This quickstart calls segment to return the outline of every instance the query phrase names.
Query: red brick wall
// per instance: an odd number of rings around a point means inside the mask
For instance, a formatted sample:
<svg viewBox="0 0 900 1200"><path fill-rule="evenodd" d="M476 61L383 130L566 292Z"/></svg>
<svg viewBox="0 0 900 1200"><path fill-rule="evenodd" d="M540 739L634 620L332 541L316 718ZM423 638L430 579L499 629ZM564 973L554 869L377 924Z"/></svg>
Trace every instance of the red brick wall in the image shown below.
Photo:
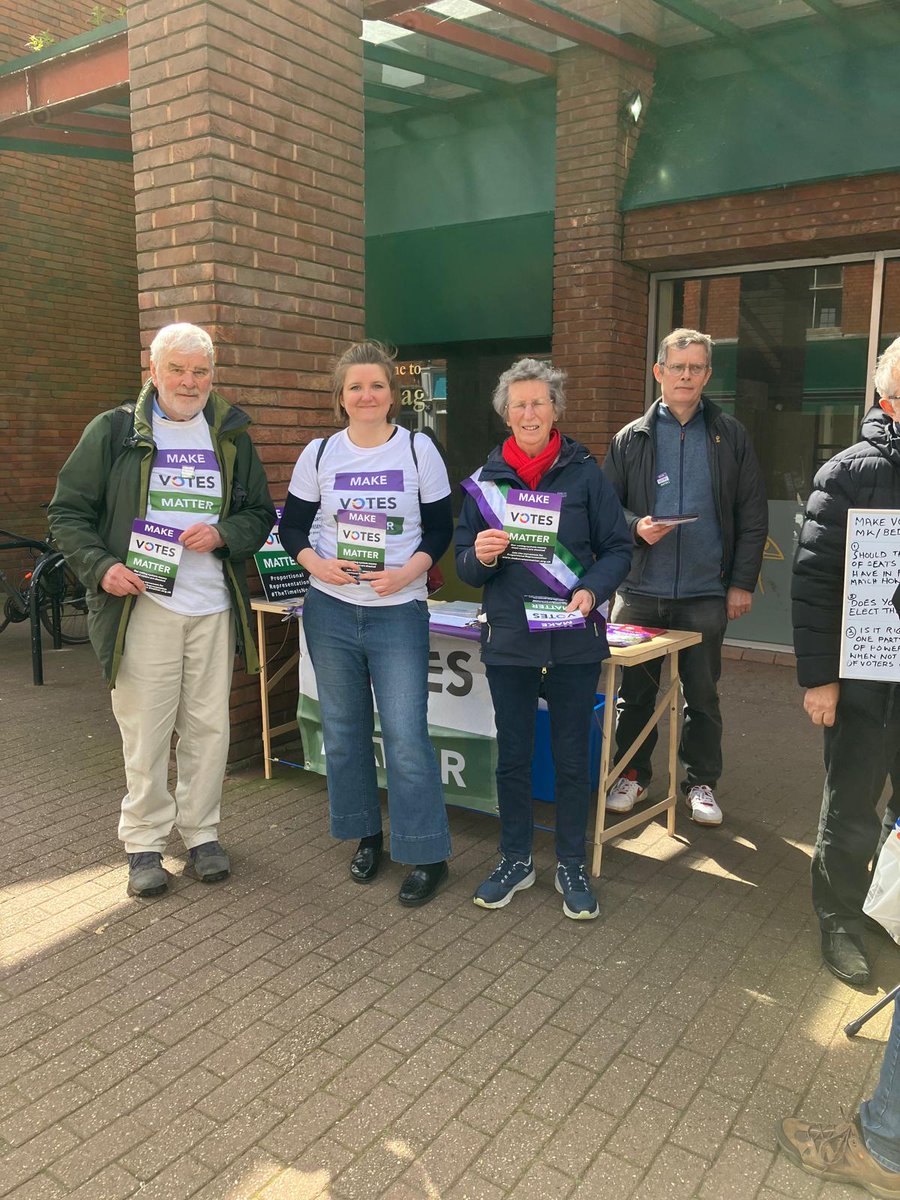
<svg viewBox="0 0 900 1200"><path fill-rule="evenodd" d="M842 273L842 297L840 326L843 335L868 336L872 303L872 289L874 268L871 262L844 265Z"/></svg>
<svg viewBox="0 0 900 1200"><path fill-rule="evenodd" d="M568 372L568 406L562 427L598 454L603 454L613 434L643 407L648 284L646 272L622 261L622 219L619 202L638 131L622 122L623 95L639 86L647 102L652 82L648 72L583 47L560 55L557 85L557 199L555 235L553 315L553 361Z"/></svg>
<svg viewBox="0 0 900 1200"><path fill-rule="evenodd" d="M696 268L792 258L803 258L900 247L900 174L892 173L841 180L798 185L767 191L659 206L626 214L624 225L624 260L652 271L685 268Z"/></svg>
<svg viewBox="0 0 900 1200"><path fill-rule="evenodd" d="M739 276L705 277L685 281L683 304L683 326L699 330L707 333L716 340L737 338L739 314L741 281Z"/></svg>
<svg viewBox="0 0 900 1200"><path fill-rule="evenodd" d="M47 524L41 506L52 494L56 473L90 417L133 393L140 380L132 174L130 164L0 151L0 193L3 215L0 231L0 422L6 468L0 475L0 524L26 534L42 536ZM28 34L47 29L63 39L91 29L90 3L22 3L0 0L0 61L24 56ZM3 567L18 570L14 556L4 554Z"/></svg>
<svg viewBox="0 0 900 1200"><path fill-rule="evenodd" d="M882 328L884 335L893 337L900 335L900 260L888 260L885 265L882 311Z"/></svg>
<svg viewBox="0 0 900 1200"><path fill-rule="evenodd" d="M91 416L133 394L140 377L131 174L129 165L0 152L0 194L3 198L4 219L0 240L0 413L5 465L0 490L3 525L19 532L42 535L46 521L40 507L52 494L56 473Z"/></svg>
<svg viewBox="0 0 900 1200"><path fill-rule="evenodd" d="M189 320L208 327L218 349L217 383L227 398L247 409L255 423L251 432L266 466L276 503L284 500L289 475L301 448L322 430L333 428L327 379L332 358L363 331L363 121L361 21L362 0L284 0L263 4L221 0L215 6L196 0L173 6L170 0L133 0L128 9L141 330L145 347L162 323ZM232 759L242 759L259 753L258 680L239 676L232 697ZM296 697L294 675L285 683Z"/></svg>

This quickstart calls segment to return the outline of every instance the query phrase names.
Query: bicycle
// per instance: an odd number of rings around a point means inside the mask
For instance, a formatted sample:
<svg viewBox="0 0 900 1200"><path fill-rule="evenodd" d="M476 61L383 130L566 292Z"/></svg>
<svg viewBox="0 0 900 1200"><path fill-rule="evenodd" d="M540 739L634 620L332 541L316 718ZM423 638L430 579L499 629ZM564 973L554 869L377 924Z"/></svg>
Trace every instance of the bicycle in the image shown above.
<svg viewBox="0 0 900 1200"><path fill-rule="evenodd" d="M58 603L59 615L59 631L62 642L68 644L80 644L88 641L86 589L67 565L60 551L54 548L50 534L47 540L34 539L0 528L0 545L0 550L28 550L34 561L32 569L26 572L18 585L11 582L5 572L0 568L0 590L7 597L0 613L0 633L11 623L19 623L29 619L33 588L37 586L37 605L41 623L50 634L54 636L54 605Z"/></svg>

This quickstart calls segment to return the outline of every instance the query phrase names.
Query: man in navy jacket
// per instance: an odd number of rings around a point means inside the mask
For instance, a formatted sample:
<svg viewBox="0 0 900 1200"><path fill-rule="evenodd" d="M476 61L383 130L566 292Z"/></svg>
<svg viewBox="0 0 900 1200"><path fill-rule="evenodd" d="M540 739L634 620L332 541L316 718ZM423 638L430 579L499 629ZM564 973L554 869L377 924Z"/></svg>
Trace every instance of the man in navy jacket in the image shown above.
<svg viewBox="0 0 900 1200"><path fill-rule="evenodd" d="M663 339L653 371L662 395L643 417L624 427L613 439L603 470L622 502L635 545L631 572L620 588L611 619L618 623L689 630L702 633L703 642L682 652L679 662L685 707L679 754L687 774L682 786L695 823L717 827L724 817L713 793L722 771L722 725L717 687L726 624L750 611L767 535L767 502L758 462L745 427L702 395L711 374L712 338L695 330L677 329ZM631 746L652 715L659 689L660 660L624 670L618 702L617 759ZM628 813L649 786L656 733L653 729L607 797L607 811ZM698 519L678 524L672 518L694 516Z"/></svg>

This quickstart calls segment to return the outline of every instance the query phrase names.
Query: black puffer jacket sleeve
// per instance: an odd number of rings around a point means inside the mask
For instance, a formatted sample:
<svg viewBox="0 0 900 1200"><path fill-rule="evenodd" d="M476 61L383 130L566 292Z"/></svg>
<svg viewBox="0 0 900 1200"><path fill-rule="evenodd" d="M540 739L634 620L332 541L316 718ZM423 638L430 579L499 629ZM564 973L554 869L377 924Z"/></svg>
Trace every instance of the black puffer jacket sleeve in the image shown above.
<svg viewBox="0 0 900 1200"><path fill-rule="evenodd" d="M792 618L799 685L807 688L837 682L839 677L841 622L844 585L844 563L848 510L854 506L856 487L849 461L835 458L823 466L815 477L793 565L792 594Z"/></svg>

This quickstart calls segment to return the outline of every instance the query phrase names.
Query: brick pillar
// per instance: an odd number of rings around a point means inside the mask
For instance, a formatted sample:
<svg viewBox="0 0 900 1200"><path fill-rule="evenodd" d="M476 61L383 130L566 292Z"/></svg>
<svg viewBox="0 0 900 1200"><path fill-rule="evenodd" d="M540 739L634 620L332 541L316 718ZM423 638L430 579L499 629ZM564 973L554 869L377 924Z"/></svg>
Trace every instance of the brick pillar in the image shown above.
<svg viewBox="0 0 900 1200"><path fill-rule="evenodd" d="M329 360L363 332L363 122L361 18L362 0L215 0L128 0L128 15L140 319L145 350L157 329L172 320L192 321L209 329L217 349L217 387L254 419L252 435L265 464L276 503L283 503L290 473L300 449L323 428L333 428L328 389ZM232 699L233 760L259 753L258 681L238 674Z"/></svg>
<svg viewBox="0 0 900 1200"><path fill-rule="evenodd" d="M553 309L553 362L568 372L568 406L563 428L598 454L603 454L614 432L642 411L644 398L648 276L646 272L622 262L623 221L620 201L640 127L626 125L622 118L623 97L639 87L647 106L653 81L649 71L584 47L560 54L557 82L557 175Z"/></svg>

